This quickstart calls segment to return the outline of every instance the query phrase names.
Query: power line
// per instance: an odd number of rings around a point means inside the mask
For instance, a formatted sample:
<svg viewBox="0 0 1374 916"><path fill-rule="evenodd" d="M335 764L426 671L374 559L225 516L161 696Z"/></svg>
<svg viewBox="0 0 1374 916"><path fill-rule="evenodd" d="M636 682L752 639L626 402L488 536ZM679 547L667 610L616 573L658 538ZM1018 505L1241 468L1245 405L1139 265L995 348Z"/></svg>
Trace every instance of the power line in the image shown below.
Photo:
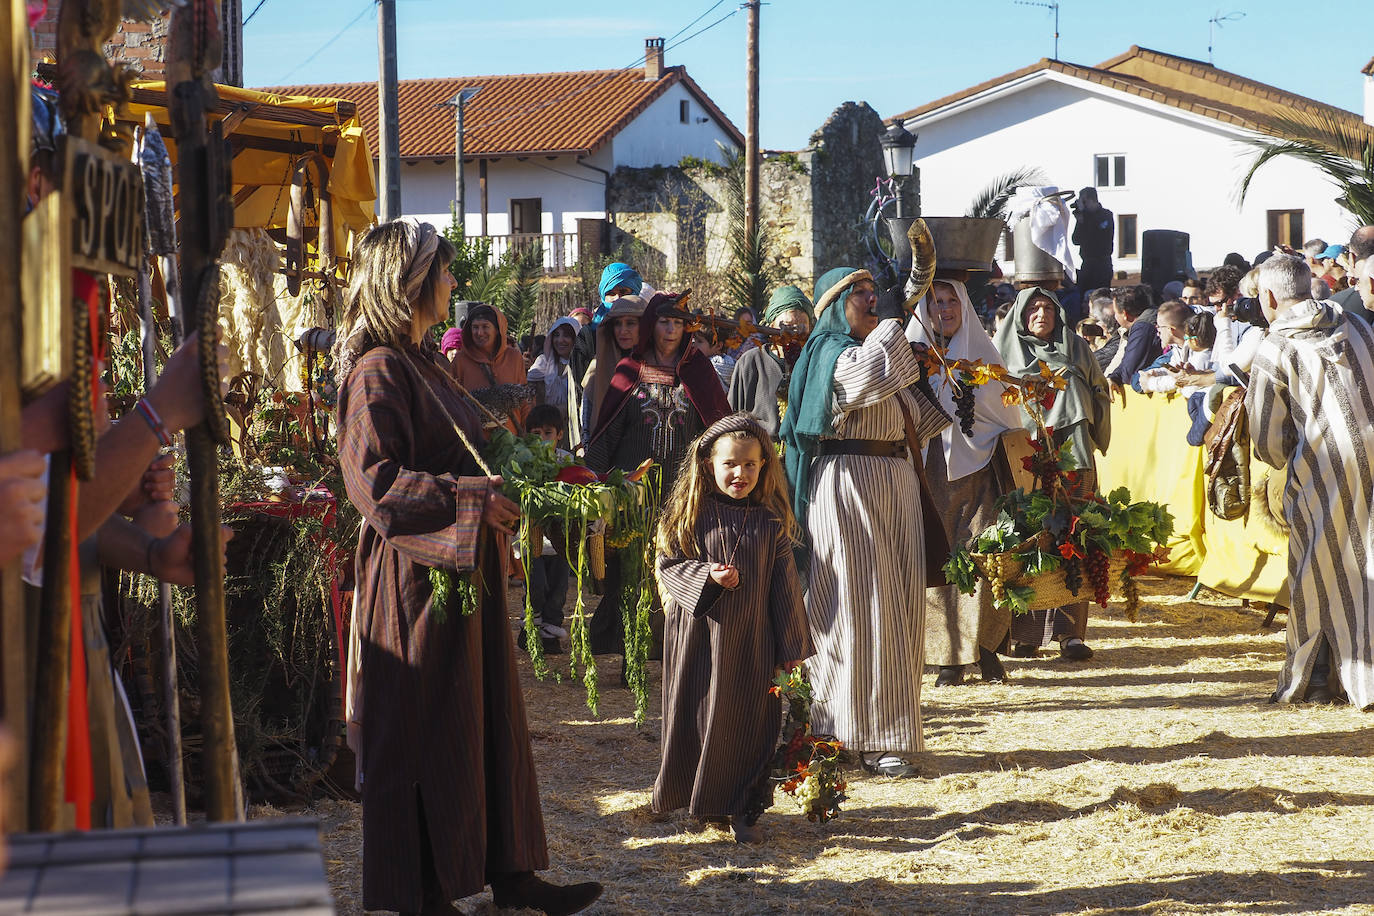
<svg viewBox="0 0 1374 916"><path fill-rule="evenodd" d="M374 7L374 0L367 0L366 4L359 14L305 59L300 62L277 83L281 85L286 85L288 79L297 72L312 61L350 29L365 17Z"/></svg>
<svg viewBox="0 0 1374 916"><path fill-rule="evenodd" d="M267 0L260 0L253 9L243 21L243 25L246 26L254 17L262 7L266 4Z"/></svg>
<svg viewBox="0 0 1374 916"><path fill-rule="evenodd" d="M507 116L473 125L471 129L495 126L518 118L523 115L544 109L576 97L600 86L629 70L642 65L645 61L645 56L641 55L635 61L609 73L604 77L588 85L560 96L517 110ZM742 7L737 8L697 31L669 45L665 42L665 51L673 49L718 26L735 15ZM677 33L679 34L707 15L724 1L719 1Z"/></svg>
<svg viewBox="0 0 1374 916"><path fill-rule="evenodd" d="M718 0L713 5L673 35L668 38L665 44L671 42L721 5L726 0Z"/></svg>

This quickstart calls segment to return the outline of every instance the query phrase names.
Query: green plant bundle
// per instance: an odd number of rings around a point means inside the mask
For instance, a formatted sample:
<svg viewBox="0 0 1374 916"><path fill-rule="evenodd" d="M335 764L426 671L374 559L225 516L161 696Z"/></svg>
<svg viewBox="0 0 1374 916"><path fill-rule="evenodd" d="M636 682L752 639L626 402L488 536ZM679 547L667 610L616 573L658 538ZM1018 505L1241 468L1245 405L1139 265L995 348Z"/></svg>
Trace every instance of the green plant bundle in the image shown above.
<svg viewBox="0 0 1374 916"><path fill-rule="evenodd" d="M523 521L518 537L526 579L523 638L535 676L543 680L549 674L532 599L529 579L532 562L542 552L542 539L533 535L543 527L573 567L576 579L576 602L570 626L569 677L584 681L589 709L599 715L598 677L590 646L583 596L590 569L586 540L591 525L604 525L607 544L622 551L622 602L626 631L626 675L636 701L635 724L642 725L649 707L646 665L650 639L649 616L653 603L651 546L656 504L655 475L651 472L647 480L634 481L617 468L597 482L571 483L558 480L558 474L573 464L570 458L559 454L555 447L533 435L517 436L504 429L495 430L483 455L503 479L503 493L520 504Z"/></svg>

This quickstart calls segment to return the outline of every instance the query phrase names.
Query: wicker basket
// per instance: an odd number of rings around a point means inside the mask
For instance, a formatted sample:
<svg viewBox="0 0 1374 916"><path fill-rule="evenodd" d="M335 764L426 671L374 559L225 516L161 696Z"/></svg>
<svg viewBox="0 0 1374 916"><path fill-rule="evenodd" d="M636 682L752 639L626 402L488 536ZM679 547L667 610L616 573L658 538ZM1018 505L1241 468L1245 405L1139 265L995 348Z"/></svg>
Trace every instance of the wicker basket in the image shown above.
<svg viewBox="0 0 1374 916"><path fill-rule="evenodd" d="M1091 586L1085 579L1076 597L1067 587L1062 566L1033 577L1024 575L1024 561L1019 550L994 554L971 553L970 556L984 578L993 579L993 569L999 559L1003 579L1007 587L1031 587L1033 591L1027 603L1028 609L1033 610L1056 608L1083 601L1093 601ZM1121 593L1120 575L1129 563L1126 551L1117 551L1109 556L1108 589L1113 596Z"/></svg>

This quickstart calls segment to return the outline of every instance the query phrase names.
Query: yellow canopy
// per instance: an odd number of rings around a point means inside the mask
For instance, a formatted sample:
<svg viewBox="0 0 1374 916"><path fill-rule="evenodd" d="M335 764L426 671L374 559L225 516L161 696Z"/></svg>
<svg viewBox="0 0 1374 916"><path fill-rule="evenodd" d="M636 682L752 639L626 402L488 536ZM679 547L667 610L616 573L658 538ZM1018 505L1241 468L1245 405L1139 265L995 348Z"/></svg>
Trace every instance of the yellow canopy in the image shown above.
<svg viewBox="0 0 1374 916"><path fill-rule="evenodd" d="M276 229L286 227L293 171L300 157L311 152L321 153L330 163L329 191L332 199L337 254L349 252L351 235L363 231L372 223L376 191L373 163L355 106L347 100L285 96L228 86L216 86L220 103L207 115L212 122L220 121L234 151L233 182L236 227ZM158 123L175 164L176 150L166 106L166 84L161 81L141 81L133 83L133 100L128 106L129 120L142 125L145 113L151 112Z"/></svg>

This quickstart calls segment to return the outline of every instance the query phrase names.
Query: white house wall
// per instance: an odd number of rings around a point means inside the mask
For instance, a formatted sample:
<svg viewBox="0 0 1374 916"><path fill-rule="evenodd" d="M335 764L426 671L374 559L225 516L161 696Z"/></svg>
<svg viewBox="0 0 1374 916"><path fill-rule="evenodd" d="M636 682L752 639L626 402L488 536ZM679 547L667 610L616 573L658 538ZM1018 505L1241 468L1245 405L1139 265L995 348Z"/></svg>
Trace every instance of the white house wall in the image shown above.
<svg viewBox="0 0 1374 916"><path fill-rule="evenodd" d="M713 162L722 162L720 145L730 148L738 145L682 83L675 83L612 140L614 165L636 168L678 164L686 155ZM683 100L690 103L689 124L680 123L680 104Z"/></svg>
<svg viewBox="0 0 1374 916"><path fill-rule="evenodd" d="M487 235L510 234L510 199L541 198L543 233L576 232L578 218L603 218L605 213L604 174L577 163L573 157L532 157L524 162L514 159L489 160L487 166L488 206ZM403 165L401 173L402 210L405 215L427 220L443 226L449 223L456 182L452 160L437 162L427 160ZM481 235L481 194L478 162L469 162L465 168L465 231L470 236ZM593 156L588 161L598 165L598 157Z"/></svg>
<svg viewBox="0 0 1374 916"><path fill-rule="evenodd" d="M1335 189L1316 169L1290 158L1275 159L1260 171L1241 210L1237 204L1239 183L1255 152L1222 124L1119 93L1107 96L1080 83L1043 79L980 104L947 109L905 123L918 136L916 164L921 168L922 212L931 215L962 215L980 189L996 177L1021 166L1039 166L1055 185L1074 190L1093 184L1094 154L1126 155L1126 187L1098 189L1102 204L1117 214L1136 214L1139 233L1152 228L1189 231L1194 264L1202 269L1220 264L1230 250L1251 258L1268 243L1267 210L1304 210L1304 234L1340 242L1347 239L1353 226L1352 216L1334 203ZM1116 258L1117 270L1139 271L1140 258Z"/></svg>

